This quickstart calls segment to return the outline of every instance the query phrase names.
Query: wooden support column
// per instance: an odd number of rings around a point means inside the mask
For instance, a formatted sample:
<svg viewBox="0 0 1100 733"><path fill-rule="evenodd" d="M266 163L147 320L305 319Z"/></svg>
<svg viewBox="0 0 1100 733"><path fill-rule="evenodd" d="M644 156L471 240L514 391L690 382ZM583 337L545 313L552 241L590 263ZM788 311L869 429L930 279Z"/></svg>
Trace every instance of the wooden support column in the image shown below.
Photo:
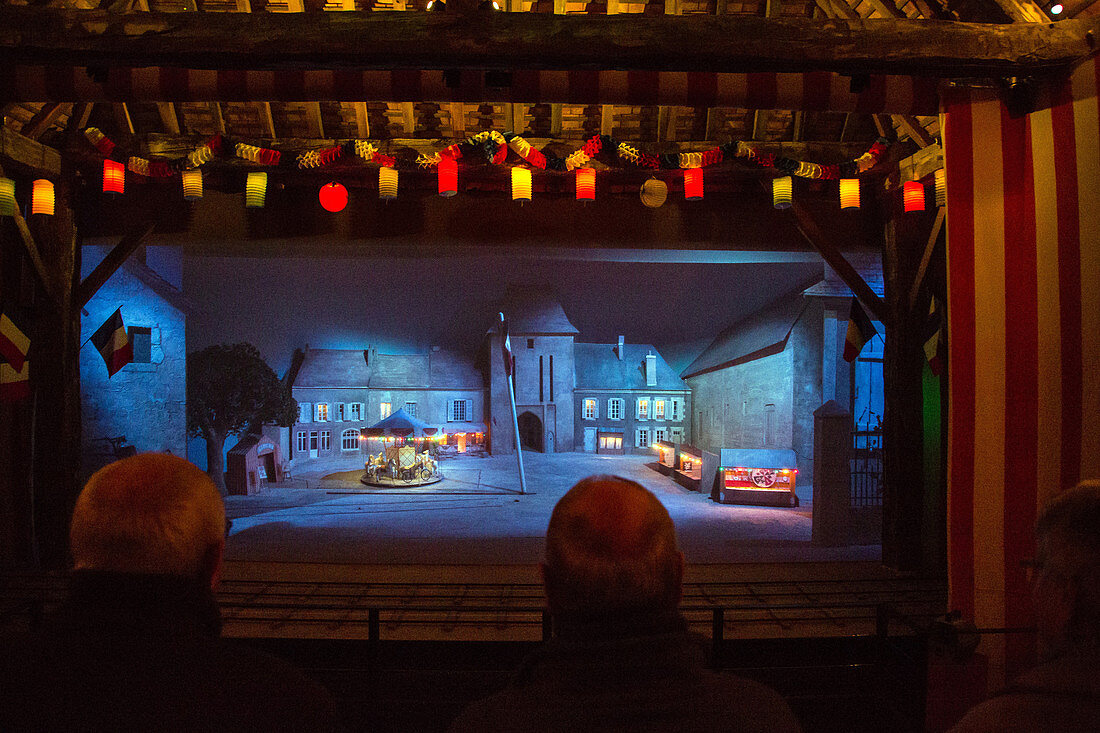
<svg viewBox="0 0 1100 733"><path fill-rule="evenodd" d="M106 282L140 245L144 239L155 227L155 222L148 222L136 227L122 238L117 244L84 280L80 282L73 300L73 308L78 310L88 303L102 285Z"/></svg>
<svg viewBox="0 0 1100 733"><path fill-rule="evenodd" d="M931 223L930 215L902 214L901 196L892 195L884 207L889 214L885 224L883 266L887 307L890 320L886 330L884 355L885 411L883 423L884 469L882 557L884 564L899 570L916 570L922 567L926 555L924 549L925 486L923 456L924 431L923 418L924 323L927 312L910 306L909 294L918 272L925 238Z"/></svg>

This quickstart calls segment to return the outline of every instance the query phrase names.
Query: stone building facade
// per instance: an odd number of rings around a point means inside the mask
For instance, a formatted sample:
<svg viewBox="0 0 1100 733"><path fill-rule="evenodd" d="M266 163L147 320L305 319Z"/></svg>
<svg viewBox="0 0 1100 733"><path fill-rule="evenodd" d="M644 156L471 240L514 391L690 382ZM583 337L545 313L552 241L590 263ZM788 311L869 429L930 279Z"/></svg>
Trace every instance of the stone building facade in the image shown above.
<svg viewBox="0 0 1100 733"><path fill-rule="evenodd" d="M186 457L186 314L191 306L182 293L182 258L179 246L146 246L126 260L86 304L81 319L82 343L119 308L134 348L134 361L109 378L103 358L91 343L84 343L80 353L82 425L82 465L87 474L115 459L109 439L125 438L125 444L139 451L169 452ZM107 246L86 245L82 249L82 277L86 277L111 249Z"/></svg>

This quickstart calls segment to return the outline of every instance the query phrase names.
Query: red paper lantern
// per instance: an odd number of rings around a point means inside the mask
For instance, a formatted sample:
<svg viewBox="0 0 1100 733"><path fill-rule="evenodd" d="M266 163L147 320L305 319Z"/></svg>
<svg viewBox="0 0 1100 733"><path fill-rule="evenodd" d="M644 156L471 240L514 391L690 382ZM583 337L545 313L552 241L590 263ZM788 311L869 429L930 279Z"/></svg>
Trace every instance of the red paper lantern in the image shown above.
<svg viewBox="0 0 1100 733"><path fill-rule="evenodd" d="M904 184L903 194L904 210L906 212L925 211L925 194L924 185L918 181L909 181Z"/></svg>
<svg viewBox="0 0 1100 733"><path fill-rule="evenodd" d="M103 164L102 189L104 193L116 193L120 194L124 192L125 178L125 168L123 163L108 159L104 159Z"/></svg>
<svg viewBox="0 0 1100 733"><path fill-rule="evenodd" d="M702 200L704 196L703 179L703 169L695 168L684 170L684 184L685 200L690 201L697 201Z"/></svg>
<svg viewBox="0 0 1100 733"><path fill-rule="evenodd" d="M341 184L337 182L331 182L321 187L319 191L319 200L322 207L328 211L335 213L341 211L346 207L348 200L348 193L346 188Z"/></svg>
<svg viewBox="0 0 1100 733"><path fill-rule="evenodd" d="M457 194L457 182L458 172L457 161L452 158L445 157L440 160L438 167L438 192L440 196L449 198Z"/></svg>
<svg viewBox="0 0 1100 733"><path fill-rule="evenodd" d="M595 170L590 168L579 168L575 170L576 192L576 199L580 201L594 201L595 197Z"/></svg>

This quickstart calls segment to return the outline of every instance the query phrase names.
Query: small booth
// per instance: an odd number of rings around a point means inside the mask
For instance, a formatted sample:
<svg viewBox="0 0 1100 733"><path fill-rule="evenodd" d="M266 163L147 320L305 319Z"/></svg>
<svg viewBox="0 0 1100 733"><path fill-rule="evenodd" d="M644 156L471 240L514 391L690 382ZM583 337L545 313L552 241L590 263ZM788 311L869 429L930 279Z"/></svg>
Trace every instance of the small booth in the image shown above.
<svg viewBox="0 0 1100 733"><path fill-rule="evenodd" d="M692 491L700 491L703 469L703 451L689 444L681 444L676 452L676 464L673 471L673 477L679 484Z"/></svg>
<svg viewBox="0 0 1100 733"><path fill-rule="evenodd" d="M720 454L720 465L718 471L720 503L795 507L800 504L795 491L797 473L795 452L788 449L721 449Z"/></svg>
<svg viewBox="0 0 1100 733"><path fill-rule="evenodd" d="M405 487L432 484L443 480L443 475L429 449L439 430L399 410L362 432L368 443L368 458L365 464L365 471L359 480L364 484L381 487Z"/></svg>
<svg viewBox="0 0 1100 733"><path fill-rule="evenodd" d="M656 468L659 472L667 476L672 476L676 468L676 448L674 444L668 441L657 441L650 446L658 453L658 462Z"/></svg>
<svg viewBox="0 0 1100 733"><path fill-rule="evenodd" d="M263 435L250 434L243 437L226 455L226 483L227 493L231 495L250 495L259 493L265 485L282 480L282 466L278 444L275 440Z"/></svg>
<svg viewBox="0 0 1100 733"><path fill-rule="evenodd" d="M611 430L599 429L597 435L598 440L596 454L623 455L625 451L623 445L623 432L620 430Z"/></svg>

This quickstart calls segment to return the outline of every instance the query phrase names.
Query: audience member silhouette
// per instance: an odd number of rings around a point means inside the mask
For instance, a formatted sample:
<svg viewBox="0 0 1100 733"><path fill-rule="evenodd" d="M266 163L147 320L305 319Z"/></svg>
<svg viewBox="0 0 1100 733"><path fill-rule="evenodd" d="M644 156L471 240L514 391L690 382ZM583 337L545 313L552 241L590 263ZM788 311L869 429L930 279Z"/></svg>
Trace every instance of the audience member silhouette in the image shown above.
<svg viewBox="0 0 1100 733"><path fill-rule="evenodd" d="M1041 663L992 698L973 708L953 730L959 733L1046 731L1065 733L1100 730L1100 481L1085 482L1051 500L1041 512L1036 525L1036 558L1031 564L1031 583Z"/></svg>
<svg viewBox="0 0 1100 733"><path fill-rule="evenodd" d="M219 638L221 619L212 591L220 576L227 521L221 497L207 475L185 460L166 454L147 453L116 462L93 474L77 500L69 534L75 567L68 598L37 635L10 639L0 645L0 730L192 731L331 730L338 728L334 703L328 692L285 662Z"/></svg>
<svg viewBox="0 0 1100 733"><path fill-rule="evenodd" d="M677 548L673 523L659 499L635 482L612 476L594 476L577 483L556 505L547 528L545 561L541 567L547 601L554 625L554 637L522 666L512 684L503 691L466 709L452 725L451 731L766 731L773 733L799 730L798 723L782 698L772 690L755 682L705 670L701 643L691 637L678 610L682 590L683 556Z"/></svg>

